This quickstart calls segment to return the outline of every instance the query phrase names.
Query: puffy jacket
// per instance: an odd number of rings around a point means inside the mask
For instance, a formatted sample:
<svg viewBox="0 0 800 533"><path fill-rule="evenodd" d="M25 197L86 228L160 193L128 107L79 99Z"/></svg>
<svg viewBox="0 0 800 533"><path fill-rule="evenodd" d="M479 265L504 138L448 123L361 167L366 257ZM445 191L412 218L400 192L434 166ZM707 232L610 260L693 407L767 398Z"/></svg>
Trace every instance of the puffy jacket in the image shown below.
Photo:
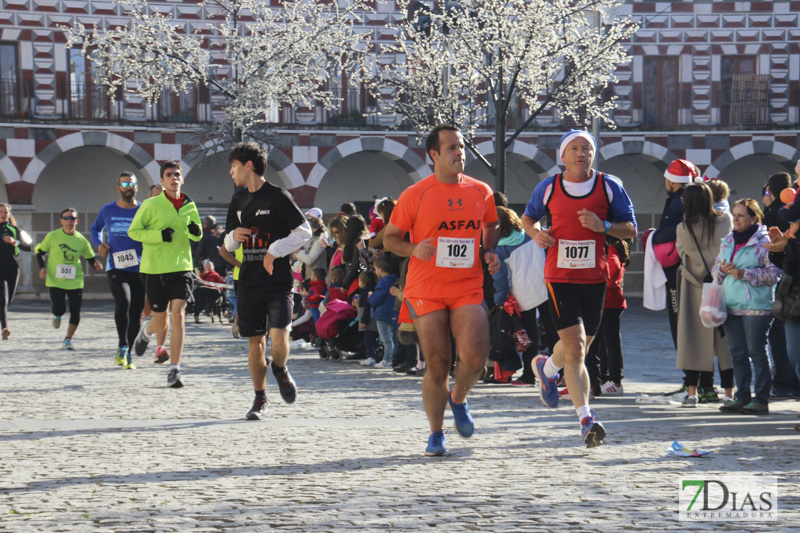
<svg viewBox="0 0 800 533"><path fill-rule="evenodd" d="M544 279L544 270L545 252L527 235L521 232L516 232L499 240L496 251L500 264L500 270L492 276L495 290L494 301L496 305L502 305L510 292L515 298L523 311L534 308L547 300L547 294Z"/></svg>
<svg viewBox="0 0 800 533"><path fill-rule="evenodd" d="M369 301L371 312L371 318L385 322L392 323L397 323L398 319L398 313L395 309L395 297L390 294L390 290L397 280L398 276L394 274L388 274L379 280L372 295L369 297Z"/></svg>
<svg viewBox="0 0 800 533"><path fill-rule="evenodd" d="M142 258L139 271L146 274L158 274L193 271L193 262L190 241L200 241L202 234L198 236L189 234L188 225L192 222L201 225L196 205L187 194L182 205L178 211L164 193L157 196L144 200L132 220L128 233L131 238L143 244ZM162 231L168 227L174 230L171 242L163 242Z"/></svg>
<svg viewBox="0 0 800 533"><path fill-rule="evenodd" d="M769 259L769 252L763 245L769 243L767 229L760 225L752 237L733 256L734 244L733 232L722 239L720 250L711 273L718 280L722 281L728 312L733 315L770 314L774 297L774 287L780 278L781 272ZM721 270L720 266L723 260L727 262L731 260L732 254L734 266L739 269L744 269L744 275L741 280L725 274Z"/></svg>

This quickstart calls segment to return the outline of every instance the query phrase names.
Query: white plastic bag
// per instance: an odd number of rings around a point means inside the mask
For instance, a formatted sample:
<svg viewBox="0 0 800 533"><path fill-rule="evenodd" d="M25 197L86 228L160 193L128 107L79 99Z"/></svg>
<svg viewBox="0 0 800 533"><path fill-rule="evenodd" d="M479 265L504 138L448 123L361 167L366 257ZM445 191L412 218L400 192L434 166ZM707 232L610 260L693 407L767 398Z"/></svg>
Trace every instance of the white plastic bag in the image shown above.
<svg viewBox="0 0 800 533"><path fill-rule="evenodd" d="M699 312L702 324L708 328L714 328L722 325L727 320L727 311L722 283L712 282L703 284L702 302Z"/></svg>

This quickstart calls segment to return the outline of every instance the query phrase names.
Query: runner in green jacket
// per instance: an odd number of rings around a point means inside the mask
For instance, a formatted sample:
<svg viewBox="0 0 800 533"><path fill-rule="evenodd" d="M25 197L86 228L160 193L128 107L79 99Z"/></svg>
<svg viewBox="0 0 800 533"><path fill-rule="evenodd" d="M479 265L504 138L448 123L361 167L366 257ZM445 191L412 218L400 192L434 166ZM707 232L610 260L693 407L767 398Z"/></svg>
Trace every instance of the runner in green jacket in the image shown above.
<svg viewBox="0 0 800 533"><path fill-rule="evenodd" d="M143 243L142 259L140 269L145 281L145 292L153 312L153 318L146 326L142 327L134 343L134 350L139 355L143 354L152 335L166 330L169 326L168 308L171 304L172 328L170 338L170 354L165 350L157 350L154 362L163 363L169 358L171 363L167 383L168 387L179 388L183 386L180 365L185 333L184 319L187 302L191 294L193 265L190 241L199 241L201 237L200 220L196 206L192 199L179 191L184 182L180 162L168 161L161 166L161 183L164 189L163 193L143 201L130 226L128 236Z"/></svg>

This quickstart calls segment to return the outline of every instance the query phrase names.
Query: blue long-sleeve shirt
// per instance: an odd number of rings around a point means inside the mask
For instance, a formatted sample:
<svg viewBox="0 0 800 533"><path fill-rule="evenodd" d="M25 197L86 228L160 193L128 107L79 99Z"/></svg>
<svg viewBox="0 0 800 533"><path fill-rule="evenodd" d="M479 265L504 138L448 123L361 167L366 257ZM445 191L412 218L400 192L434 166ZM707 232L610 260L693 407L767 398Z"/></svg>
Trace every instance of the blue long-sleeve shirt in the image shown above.
<svg viewBox="0 0 800 533"><path fill-rule="evenodd" d="M128 209L119 207L115 201L102 207L90 229L92 243L96 248L103 242L103 228L107 230L108 238L107 245L111 248L106 268L110 270L118 268L114 261L114 253L134 251L137 259L136 266L121 268L128 271L139 272L139 264L142 254L142 243L131 239L128 235L128 230L135 215L141 205Z"/></svg>

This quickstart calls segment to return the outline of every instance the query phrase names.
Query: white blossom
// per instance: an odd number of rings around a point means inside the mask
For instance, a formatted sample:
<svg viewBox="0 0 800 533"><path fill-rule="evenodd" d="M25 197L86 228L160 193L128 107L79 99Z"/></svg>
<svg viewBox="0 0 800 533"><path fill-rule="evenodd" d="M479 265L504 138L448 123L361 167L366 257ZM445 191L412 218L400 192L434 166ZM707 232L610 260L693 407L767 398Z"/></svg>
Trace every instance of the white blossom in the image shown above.
<svg viewBox="0 0 800 533"><path fill-rule="evenodd" d="M188 33L184 30L186 22L174 19L146 0L114 0L125 9L130 21L125 27L89 28L80 23L64 28L68 36L67 46L82 47L82 53L92 59L94 80L106 85L110 95L119 89L143 97L150 103L157 101L166 91L181 93L204 84L210 89L213 99L223 99L224 118L212 124L201 140L228 144L231 139L269 137L267 110L300 104L333 108L337 103L337 95L328 89L328 82L358 65L369 35L353 30L359 14L370 10L366 0L319 2L312 0L287 0L278 8L262 0L207 0L201 4L214 15L205 26Z"/></svg>
<svg viewBox="0 0 800 533"><path fill-rule="evenodd" d="M600 92L615 80L614 70L630 60L621 42L630 38L637 28L629 19L619 18L593 28L594 10L609 14L620 4L615 0L463 0L459 2L439 2L447 7L442 11L429 10L431 25L428 31L413 24L419 20L404 20L392 26L396 33L396 43L383 48L384 57L377 56L371 69L375 74L370 85L372 92L385 96L378 100L383 112L401 115L422 136L437 124L450 123L461 129L471 150L495 173L502 170L489 163L471 142L479 128L485 128L491 110L504 151L529 124L544 112L556 109L562 115L579 119L579 113L602 119L612 127L611 113L614 107L614 98L603 100ZM515 98L523 101L529 112L528 120L506 138L505 126L509 104ZM412 0L398 0L398 5L405 13Z"/></svg>

